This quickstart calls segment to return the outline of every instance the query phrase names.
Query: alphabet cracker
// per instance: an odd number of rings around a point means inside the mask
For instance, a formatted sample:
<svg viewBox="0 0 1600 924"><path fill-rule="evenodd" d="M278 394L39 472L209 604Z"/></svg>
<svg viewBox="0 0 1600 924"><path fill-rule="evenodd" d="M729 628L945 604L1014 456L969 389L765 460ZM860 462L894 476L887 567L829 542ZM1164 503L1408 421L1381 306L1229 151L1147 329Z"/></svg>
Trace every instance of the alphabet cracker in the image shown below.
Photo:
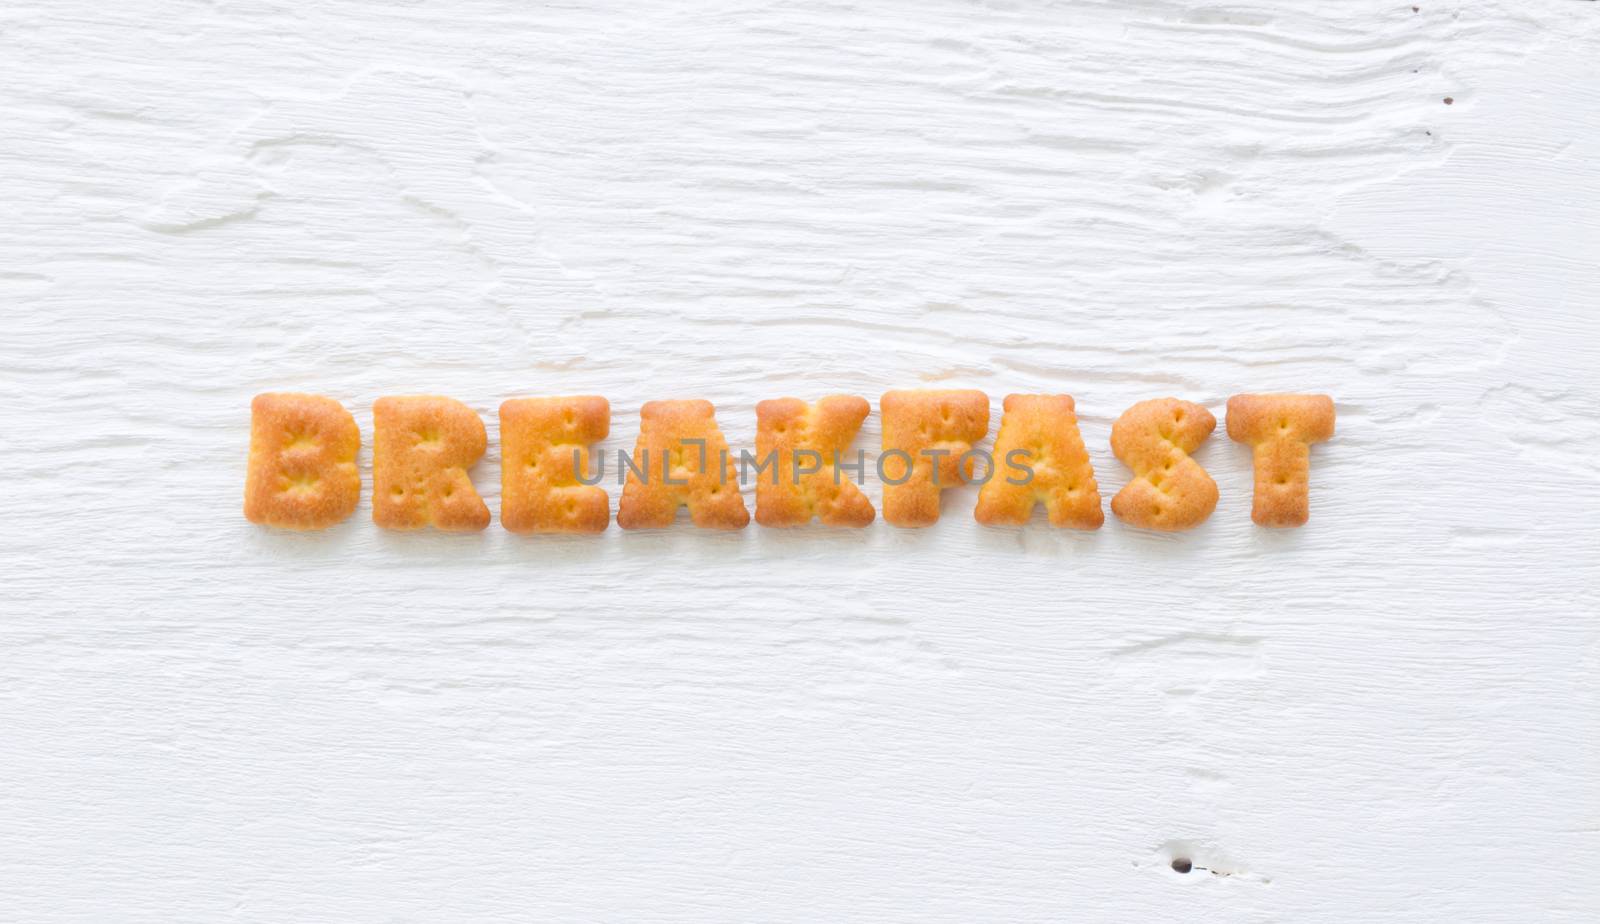
<svg viewBox="0 0 1600 924"><path fill-rule="evenodd" d="M338 401L322 396L293 393L266 393L253 398L251 436L244 505L245 517L255 523L296 530L322 529L346 519L358 504L361 482L355 460L360 446L360 431L353 417Z"/></svg>
<svg viewBox="0 0 1600 924"><path fill-rule="evenodd" d="M971 459L962 459L988 432L989 408L987 394L976 390L913 390L885 392L880 401L883 427L883 456L878 463L884 480L883 511L886 522L898 527L925 527L939 520L941 492L962 482L972 473Z"/></svg>
<svg viewBox="0 0 1600 924"><path fill-rule="evenodd" d="M1253 522L1266 527L1299 527L1309 519L1310 444L1331 439L1335 425L1335 409L1332 399L1325 395L1268 394L1259 395L1244 394L1230 398L1227 408L1227 432L1231 439L1252 446L1254 474Z"/></svg>
<svg viewBox="0 0 1600 924"><path fill-rule="evenodd" d="M477 493L466 471L483 456L487 444L485 427L477 414L461 402L443 396L412 396L380 398L374 403L374 475L373 522L383 528L407 530L429 527L450 531L484 530L491 518L487 507Z"/></svg>
<svg viewBox="0 0 1600 924"><path fill-rule="evenodd" d="M1215 417L1201 405L1172 398L1141 401L1124 412L1112 426L1111 443L1114 454L1134 472L1134 478L1115 495L1111 503L1113 513L1132 526L1171 532L1192 528L1207 520L1218 502L1218 488L1207 472L1190 456L1215 429Z"/></svg>
<svg viewBox="0 0 1600 924"><path fill-rule="evenodd" d="M997 469L981 488L974 518L985 525L1026 525L1037 502L1045 503L1051 526L1096 530L1104 523L1104 516L1093 468L1078 428L1073 397L1066 395L1035 395L1011 394L1004 399L1004 413L994 448Z"/></svg>
<svg viewBox="0 0 1600 924"><path fill-rule="evenodd" d="M873 506L858 486L843 478L837 465L841 453L848 447L871 408L867 400L855 396L835 395L822 398L814 406L793 397L758 402L756 449L760 465L771 459L775 469L765 477L758 475L756 521L766 527L786 527L807 524L815 517L827 526L864 527L876 518Z"/></svg>
<svg viewBox="0 0 1600 924"><path fill-rule="evenodd" d="M599 395L557 398L523 398L504 401L499 409L502 457L501 524L511 532L599 532L605 530L610 521L609 496L600 486L580 484L578 478L589 470L588 446L608 436L610 412L608 401Z"/></svg>
<svg viewBox="0 0 1600 924"><path fill-rule="evenodd" d="M735 464L727 449L726 441L715 421L713 404L704 400L647 401L641 409L641 427L632 462L642 467L643 477L630 466L616 520L623 530L672 526L679 507L687 504L696 527L741 530L751 519L740 493Z"/></svg>

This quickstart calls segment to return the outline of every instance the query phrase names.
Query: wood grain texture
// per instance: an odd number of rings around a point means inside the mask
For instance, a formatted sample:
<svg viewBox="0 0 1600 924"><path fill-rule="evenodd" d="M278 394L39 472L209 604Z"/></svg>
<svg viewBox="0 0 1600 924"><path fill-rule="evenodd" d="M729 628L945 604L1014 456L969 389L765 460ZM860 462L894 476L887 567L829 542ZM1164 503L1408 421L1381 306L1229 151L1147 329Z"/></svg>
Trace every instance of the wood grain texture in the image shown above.
<svg viewBox="0 0 1600 924"><path fill-rule="evenodd" d="M1600 890L1600 800L1596 780L1600 224L1600 4L1559 2L1343 3L706 3L546 8L503 0L318 4L21 0L0 5L0 420L7 480L0 497L0 919L22 921L1466 921L1585 920ZM632 446L643 401L705 397L734 448L753 446L758 400L918 388L983 388L998 409L1005 393L1071 394L1103 493L1126 482L1107 444L1111 420L1137 400L1173 394L1219 412L1234 392L1330 393L1338 402L1338 436L1312 450L1310 526L1274 532L1252 526L1249 448L1213 437L1196 454L1222 489L1215 516L1190 534L1062 530L978 527L973 486L945 492L945 521L927 530L610 531L598 537L390 534L370 524L372 401L385 394L450 394L482 415L491 440L472 480L498 513L498 403L520 395L605 394L613 405L606 455ZM341 399L363 427L363 504L346 524L319 535L263 531L240 516L252 395L307 390ZM854 445L879 445L876 410Z"/></svg>

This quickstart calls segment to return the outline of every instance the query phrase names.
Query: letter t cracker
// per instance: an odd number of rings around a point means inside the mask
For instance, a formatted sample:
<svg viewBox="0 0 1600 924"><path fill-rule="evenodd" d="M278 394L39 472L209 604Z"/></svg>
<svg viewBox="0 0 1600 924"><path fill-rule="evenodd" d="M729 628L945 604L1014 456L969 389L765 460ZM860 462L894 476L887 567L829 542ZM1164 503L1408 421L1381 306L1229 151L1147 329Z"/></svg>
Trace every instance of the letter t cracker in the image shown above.
<svg viewBox="0 0 1600 924"><path fill-rule="evenodd" d="M354 418L338 401L322 396L291 393L257 394L252 403L252 429L243 513L251 522L295 530L323 529L347 518L358 504L361 483L356 461L361 436Z"/></svg>
<svg viewBox="0 0 1600 924"><path fill-rule="evenodd" d="M880 470L883 477L883 518L892 525L902 527L925 527L939 520L941 491L958 485L968 474L959 460L987 434L989 418L988 396L979 390L911 390L886 392L880 400L883 428Z"/></svg>
<svg viewBox="0 0 1600 924"><path fill-rule="evenodd" d="M757 464L764 464L771 455L775 469L769 477L757 476L757 522L768 527L800 526L817 517L827 526L864 527L875 519L874 507L857 485L843 478L837 466L840 454L847 448L870 410L869 402L857 396L835 395L822 398L814 406L795 398L768 399L757 404Z"/></svg>
<svg viewBox="0 0 1600 924"><path fill-rule="evenodd" d="M502 403L499 411L502 464L501 523L511 532L602 532L610 521L609 499L605 490L596 485L580 484L577 479L588 471L588 446L605 438L609 432L610 403L602 396L510 399Z"/></svg>
<svg viewBox="0 0 1600 924"><path fill-rule="evenodd" d="M1231 439L1252 446L1254 466L1254 493L1252 519L1258 525L1272 527L1297 527L1307 522L1309 515L1310 444L1331 439L1335 425L1335 409L1332 399L1325 395L1268 394L1260 395L1244 394L1231 397L1227 407L1227 432Z"/></svg>
<svg viewBox="0 0 1600 924"><path fill-rule="evenodd" d="M1103 524L1104 516L1093 468L1078 428L1073 397L1066 395L1035 395L1011 394L1004 400L1004 414L995 445L996 470L981 489L974 518L985 525L1025 525L1038 501L1045 503L1051 526L1095 530ZM1012 466L1013 460L1026 468Z"/></svg>
<svg viewBox="0 0 1600 924"><path fill-rule="evenodd" d="M490 519L488 508L476 492L466 470L483 456L487 444L485 427L476 413L466 405L449 397L432 396L380 397L374 404L374 477L373 522L383 528L406 530L430 526L447 531L484 530Z"/></svg>
<svg viewBox="0 0 1600 924"><path fill-rule="evenodd" d="M694 525L705 528L743 529L751 519L739 490L734 462L727 451L727 443L715 421L713 404L704 400L647 401L641 409L641 426L632 462L643 470L643 477L630 467L616 521L622 529L671 527L680 506L688 505Z"/></svg>

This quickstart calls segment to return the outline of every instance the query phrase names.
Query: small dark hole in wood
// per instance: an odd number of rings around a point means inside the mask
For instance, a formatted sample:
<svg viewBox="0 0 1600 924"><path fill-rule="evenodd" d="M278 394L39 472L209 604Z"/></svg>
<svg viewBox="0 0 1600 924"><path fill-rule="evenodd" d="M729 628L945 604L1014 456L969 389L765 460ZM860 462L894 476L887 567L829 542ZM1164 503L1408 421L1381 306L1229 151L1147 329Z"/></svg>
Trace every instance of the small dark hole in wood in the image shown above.
<svg viewBox="0 0 1600 924"><path fill-rule="evenodd" d="M1194 868L1191 860L1184 857L1172 859L1171 865L1172 869L1181 874L1187 874Z"/></svg>

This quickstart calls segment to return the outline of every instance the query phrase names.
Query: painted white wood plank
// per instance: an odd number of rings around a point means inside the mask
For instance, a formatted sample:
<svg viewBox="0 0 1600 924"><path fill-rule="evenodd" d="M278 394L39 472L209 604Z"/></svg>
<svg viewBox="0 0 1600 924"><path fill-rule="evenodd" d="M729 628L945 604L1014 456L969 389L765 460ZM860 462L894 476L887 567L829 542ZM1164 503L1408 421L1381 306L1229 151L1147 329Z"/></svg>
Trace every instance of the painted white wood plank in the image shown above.
<svg viewBox="0 0 1600 924"><path fill-rule="evenodd" d="M705 3L542 9L511 2L331 4L61 1L0 7L0 430L7 476L0 500L0 918L23 921L412 920L1584 921L1600 899L1596 595L1600 330L1600 8L1590 3L977 4ZM371 441L371 402L381 394L444 392L483 413L492 444L474 479L498 511L497 404L512 395L605 393L615 409L607 453L631 448L644 400L707 397L734 447L752 446L757 400L845 391L875 402L857 446L878 446L877 395L916 386L984 388L995 408L1009 391L1073 393L1104 494L1126 480L1107 443L1111 421L1134 400L1171 394L1221 409L1236 391L1327 391L1339 400L1338 436L1313 450L1312 524L1290 533L1251 526L1249 453L1218 432L1197 455L1223 488L1216 515L1191 535L984 529L971 520L975 489L953 490L934 529L670 531L570 539L386 534L358 514L322 535L260 531L240 516L251 395L305 389L344 400Z"/></svg>

